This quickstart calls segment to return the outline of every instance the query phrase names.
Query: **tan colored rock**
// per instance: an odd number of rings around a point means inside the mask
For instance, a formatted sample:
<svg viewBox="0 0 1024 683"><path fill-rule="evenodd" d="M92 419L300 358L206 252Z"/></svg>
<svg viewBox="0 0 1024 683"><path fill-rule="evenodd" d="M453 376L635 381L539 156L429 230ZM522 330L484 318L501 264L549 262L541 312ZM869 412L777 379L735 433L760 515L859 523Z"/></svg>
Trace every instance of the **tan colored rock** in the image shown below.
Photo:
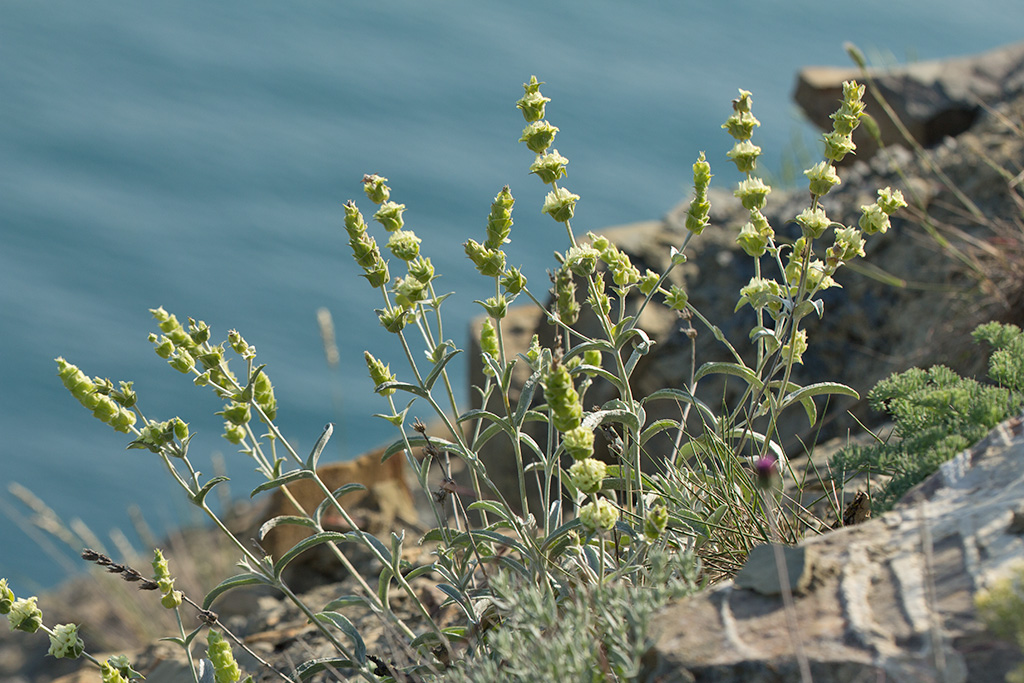
<svg viewBox="0 0 1024 683"><path fill-rule="evenodd" d="M868 71L899 120L919 143L926 147L934 146L949 136L955 136L970 128L977 119L984 103L991 103L1024 90L1024 42L968 57L917 62L889 69L872 69ZM842 97L842 82L850 80L866 82L858 68L814 66L802 69L798 74L794 98L812 123L823 130L832 130L830 117ZM887 145L906 144L902 133L871 92L864 97L868 110L878 124L880 135ZM858 159L869 159L878 147L863 125L854 135Z"/></svg>
<svg viewBox="0 0 1024 683"><path fill-rule="evenodd" d="M407 468L404 455L399 453L381 463L382 448L350 461L322 465L316 472L332 492L349 483L359 483L367 489L346 494L338 500L360 528L379 536L384 536L404 525L416 529L419 525L419 516L412 491L406 478ZM295 503L281 490L276 490L260 519L260 523L278 516L312 514L326 497L314 481L308 479L289 484L287 488ZM306 551L289 565L289 580L302 588L321 580L321 575L334 576L343 570L337 559L329 555L323 545ZM269 531L261 545L276 559L313 532L309 528L289 524L277 526ZM322 524L326 530L347 531L351 528L336 510L330 509L323 515Z"/></svg>

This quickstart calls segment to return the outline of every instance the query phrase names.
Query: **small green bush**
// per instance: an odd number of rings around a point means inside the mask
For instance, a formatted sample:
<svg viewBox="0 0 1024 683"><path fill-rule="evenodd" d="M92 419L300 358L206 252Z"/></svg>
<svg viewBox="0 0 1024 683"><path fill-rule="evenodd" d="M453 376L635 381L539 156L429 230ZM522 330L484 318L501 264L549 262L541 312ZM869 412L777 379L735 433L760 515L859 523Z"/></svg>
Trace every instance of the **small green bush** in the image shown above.
<svg viewBox="0 0 1024 683"><path fill-rule="evenodd" d="M1019 327L992 322L978 327L973 334L975 341L988 343L993 350L989 360L989 376L995 385L960 376L945 366L935 366L927 370L916 368L892 376L878 383L867 395L872 408L890 414L894 424L892 437L886 442L868 446L854 446L841 450L831 461L831 468L840 483L849 474L868 473L892 478L872 493L872 510L879 513L888 510L911 488L937 470L939 466L981 439L996 425L1020 411L1024 403L1024 338Z"/></svg>

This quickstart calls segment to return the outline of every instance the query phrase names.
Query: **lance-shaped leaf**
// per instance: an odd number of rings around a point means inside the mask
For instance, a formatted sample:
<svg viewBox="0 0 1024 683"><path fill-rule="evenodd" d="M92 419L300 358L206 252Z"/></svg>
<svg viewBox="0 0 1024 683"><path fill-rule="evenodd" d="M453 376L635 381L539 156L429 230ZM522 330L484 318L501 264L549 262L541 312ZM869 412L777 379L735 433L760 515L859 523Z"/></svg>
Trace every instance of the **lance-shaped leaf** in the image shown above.
<svg viewBox="0 0 1024 683"><path fill-rule="evenodd" d="M270 581L261 575L250 572L236 575L224 580L217 586L207 593L202 604L203 609L209 609L215 599L225 592L234 588L247 585L271 585Z"/></svg>
<svg viewBox="0 0 1024 683"><path fill-rule="evenodd" d="M423 383L427 390L429 391L443 371L446 365L457 355L461 353L461 350L457 349L452 349L433 367L431 371L424 380Z"/></svg>
<svg viewBox="0 0 1024 683"><path fill-rule="evenodd" d="M347 535L339 532L326 531L315 534L300 541L285 553L282 556L274 565L273 569L275 577L279 578L285 567L300 554L308 549L327 542L342 542L348 539Z"/></svg>
<svg viewBox="0 0 1024 683"><path fill-rule="evenodd" d="M256 487L250 494L251 499L256 494L301 480L313 477L313 472L310 470L294 470L285 474L265 482Z"/></svg>
<svg viewBox="0 0 1024 683"><path fill-rule="evenodd" d="M317 468L319 459L323 451L333 432L334 426L332 423L327 423L322 433L316 442L306 462L306 469L313 471Z"/></svg>
<svg viewBox="0 0 1024 683"><path fill-rule="evenodd" d="M225 481L229 481L229 478L225 476L217 476L206 483L195 495L190 497L190 500L196 505L202 507L206 496L216 485Z"/></svg>
<svg viewBox="0 0 1024 683"><path fill-rule="evenodd" d="M303 526L309 528L317 528L317 523L313 520L309 518L300 516L278 516L269 520L262 525L259 530L258 539L263 540L269 531L278 526L283 524Z"/></svg>
<svg viewBox="0 0 1024 683"><path fill-rule="evenodd" d="M311 678L315 675L325 671L344 670L356 668L356 665L350 659L331 657L309 660L299 665L296 669L296 673L300 681L305 681Z"/></svg>
<svg viewBox="0 0 1024 683"><path fill-rule="evenodd" d="M320 622L332 625L344 633L353 643L353 654L357 662L361 665L365 665L367 660L366 655L366 647L364 642L357 629L348 618L338 612L330 611L326 611L315 614L315 618Z"/></svg>

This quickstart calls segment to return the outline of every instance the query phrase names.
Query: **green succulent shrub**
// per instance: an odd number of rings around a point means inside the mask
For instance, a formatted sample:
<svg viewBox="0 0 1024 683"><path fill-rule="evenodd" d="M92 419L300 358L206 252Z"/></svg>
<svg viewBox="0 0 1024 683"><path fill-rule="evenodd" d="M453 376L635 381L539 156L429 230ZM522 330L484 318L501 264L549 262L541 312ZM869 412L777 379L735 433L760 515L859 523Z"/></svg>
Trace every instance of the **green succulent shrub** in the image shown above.
<svg viewBox="0 0 1024 683"><path fill-rule="evenodd" d="M526 122L521 138L533 158L528 171L551 188L539 210L565 231L566 247L553 264L551 297L530 287L502 249L512 236L514 198L508 186L497 192L481 234L463 246L487 287L479 302L487 317L480 338L485 375L481 409L460 409L446 366L463 352L444 333L442 310L450 295L436 290L438 275L382 175L365 175L362 187L386 240L387 260L355 201L344 204L344 224L355 261L378 300L377 319L403 350L408 366L399 374L366 352L367 368L385 407L381 415L401 432L384 457L406 457L431 505L434 527L418 541L434 549L432 562L412 567L403 552L409 540L396 532L381 540L362 530L338 499L358 484L330 491L316 469L333 427L328 425L309 454L299 454L277 425L274 388L253 347L235 330L217 342L206 323L153 308L158 331L149 336L156 352L178 371L223 399L224 437L266 477L253 496L308 478L328 497L307 515L279 516L262 525L260 537L277 525L300 525L313 533L276 559L234 536L207 502L209 492L227 477L204 478L188 456L193 436L181 417L159 420L145 415L131 383L90 377L66 360L57 358L59 375L73 396L102 421L131 437L129 447L149 451L237 549L240 570L196 602L176 588L166 560L158 553L152 580L91 550L85 558L161 594L161 603L179 617L176 641L187 650L207 627L232 636L211 609L221 594L244 585L272 586L304 613L337 655L303 663L287 674L266 666L284 680L306 679L336 670L369 681L417 675L483 676L496 662L528 668L522 644L536 645L543 667L572 656L572 670L623 679L635 677L646 649L645 615L669 597L734 571L754 544L796 541L804 532L803 511L783 493L794 476L776 425L783 410L801 409L812 425L818 420L816 397L857 392L836 382L799 386L791 378L810 342L802 321L825 313L819 292L835 285L834 272L863 253L865 238L888 229L890 215L905 205L901 192L885 187L850 226L827 215L821 201L840 181L835 164L854 149L851 135L863 115L863 86L846 82L832 131L824 136L824 159L807 170L810 205L793 218L802 235L794 241L779 237L762 212L772 188L755 172L761 149L751 141L757 126L750 93L742 89L723 128L736 141L727 158L745 175L734 192L749 214L736 239L753 262L755 275L737 294L737 306L754 309L751 364L690 301L684 288L667 280L692 239L710 227L710 165L702 152L693 165L694 194L685 218L686 236L673 248L666 272L641 271L605 236L576 233L571 225L579 196L563 185L569 161L551 146L560 130L545 118L548 101L533 76L516 104ZM643 309L656 303L704 326L725 346L732 360L693 366L688 384L637 397L630 384L631 374L653 343L638 323ZM314 546L325 546L358 581L358 592L308 606L282 576L291 561ZM513 356L503 344L503 321L512 302L533 301L559 333L554 344ZM355 605L371 609L401 639L411 661L398 672L371 653L345 611ZM506 491L491 478L480 450L492 439L507 440L516 463L517 481ZM218 682L238 679L228 642L217 634L192 672L215 671ZM703 379L723 375L746 386L737 403L716 409L696 398ZM410 582L430 575L459 615L455 623L439 622ZM354 544L370 554L381 568L376 577L360 576L346 552ZM592 409L584 408L588 389L598 380L614 386L618 396ZM427 407L445 429L436 438L410 417L412 406ZM20 628L43 621L5 587ZM126 663L94 660L109 682L133 677ZM66 626L51 632L65 653L86 655ZM644 444L662 432L675 437L671 454L649 454ZM680 408L676 418L649 420L646 407L664 400ZM589 338L574 327L584 306L596 317L600 333ZM509 399L515 366L530 370L516 402ZM594 457L595 434L610 438L611 463ZM402 618L391 606L394 592L405 595L416 615ZM322 522L328 513L340 515L352 531L328 531ZM469 481L455 482L452 461L461 460ZM189 630L180 616L196 610L200 622ZM644 457L655 460L653 474L640 466ZM697 434L687 429L691 416L702 426ZM531 514L530 500L540 500L540 514ZM587 648L570 647L584 637Z"/></svg>
<svg viewBox="0 0 1024 683"><path fill-rule="evenodd" d="M941 464L978 441L1001 422L1019 412L1024 405L1024 338L1017 326L991 322L978 327L972 334L976 342L988 344L993 350L989 358L989 384L962 377L942 364L926 369L915 368L892 376L878 383L867 395L871 408L891 415L894 427L890 439L868 446L852 446L842 450L831 459L830 467L840 483L850 474L882 475L884 483L872 491L872 512L883 512L891 508L908 490L938 469Z"/></svg>

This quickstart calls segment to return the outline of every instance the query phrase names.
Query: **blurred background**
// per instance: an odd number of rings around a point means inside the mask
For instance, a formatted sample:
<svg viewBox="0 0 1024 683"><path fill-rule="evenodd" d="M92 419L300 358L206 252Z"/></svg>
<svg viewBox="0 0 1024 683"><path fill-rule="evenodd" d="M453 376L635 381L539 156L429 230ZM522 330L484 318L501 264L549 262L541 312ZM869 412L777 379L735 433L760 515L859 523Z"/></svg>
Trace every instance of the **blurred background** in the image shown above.
<svg viewBox="0 0 1024 683"><path fill-rule="evenodd" d="M158 534L196 515L153 454L124 448L129 439L92 418L61 386L52 359L62 355L88 374L135 381L142 410L151 418L183 417L197 434L190 451L197 466L212 475L211 455L223 453L235 497L245 497L257 480L250 463L221 438L220 401L159 360L145 338L155 327L147 309L156 307L209 322L218 341L235 327L257 348L277 391L279 425L302 453L330 420L338 425L326 457L344 460L394 438L393 428L371 414L385 409L366 375L361 353L368 348L402 374L402 353L371 312L379 300L360 277L347 249L340 205L350 197L372 214L359 182L364 172L384 174L442 278L437 287L457 294L446 303L446 335L463 346L474 300L492 294L465 257L460 244L469 236L481 240L490 201L506 182L517 199L509 258L542 294L552 251L564 249L563 231L539 211L545 187L526 172L533 156L517 141L524 122L514 105L531 73L547 83L548 119L562 130L555 145L570 161L565 186L581 196L573 226L579 232L661 216L689 193L690 165L705 150L720 187L736 180L724 157L731 140L720 128L738 88L752 90L765 171L785 180L818 153L814 135L789 100L798 68L814 64L848 65L842 42L854 41L877 63L889 64L979 52L1020 39L1024 2L1003 0L967 4L951 0L768 3L752 0L694 3L523 0L503 4L458 0L445 3L239 0L162 2L5 0L0 7L0 558L0 570L22 595L54 584L83 564L26 523L29 512L7 489L14 481L35 493L67 521L78 517L106 543L115 527L132 534L128 509L135 505ZM334 314L341 361L333 371L326 363L315 316L320 306ZM453 367L461 388L466 374L464 362Z"/></svg>

